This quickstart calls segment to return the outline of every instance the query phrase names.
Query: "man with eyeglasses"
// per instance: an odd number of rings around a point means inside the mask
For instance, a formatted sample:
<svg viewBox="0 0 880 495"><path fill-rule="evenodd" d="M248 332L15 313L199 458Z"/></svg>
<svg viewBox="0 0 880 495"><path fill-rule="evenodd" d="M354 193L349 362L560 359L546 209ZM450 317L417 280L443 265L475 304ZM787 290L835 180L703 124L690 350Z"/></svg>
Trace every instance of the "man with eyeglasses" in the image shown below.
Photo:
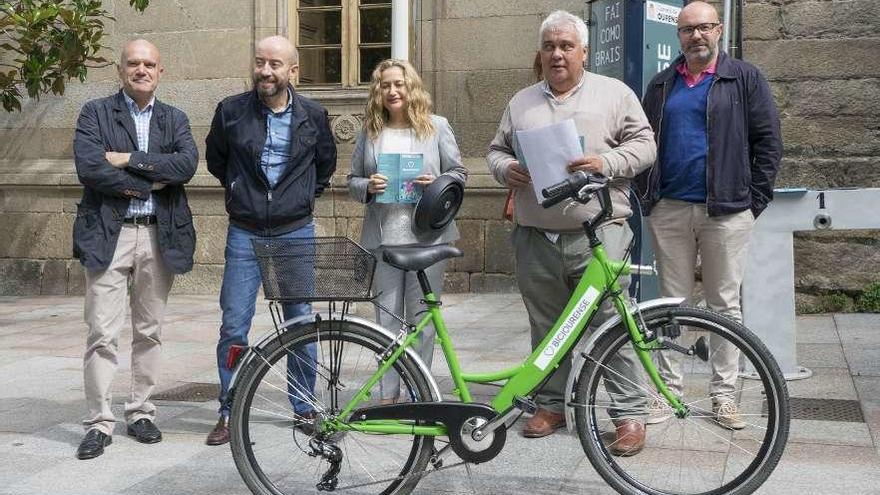
<svg viewBox="0 0 880 495"><path fill-rule="evenodd" d="M653 127L658 146L658 159L653 169L641 175L642 197L657 260L661 296L693 298L697 257L700 256L703 295L710 308L741 321L740 290L749 238L755 219L772 200L774 183L782 153L779 117L768 83L756 67L720 52L718 47L722 29L717 12L710 4L696 1L683 8L677 22L682 55L649 83L642 104ZM710 341L713 378L709 389L715 421L724 428L737 430L748 426L738 412L735 399L739 352L735 347ZM674 392L681 395L681 367L673 351L660 355L660 372ZM671 416L668 412L657 411L646 421L650 424L663 422Z"/></svg>

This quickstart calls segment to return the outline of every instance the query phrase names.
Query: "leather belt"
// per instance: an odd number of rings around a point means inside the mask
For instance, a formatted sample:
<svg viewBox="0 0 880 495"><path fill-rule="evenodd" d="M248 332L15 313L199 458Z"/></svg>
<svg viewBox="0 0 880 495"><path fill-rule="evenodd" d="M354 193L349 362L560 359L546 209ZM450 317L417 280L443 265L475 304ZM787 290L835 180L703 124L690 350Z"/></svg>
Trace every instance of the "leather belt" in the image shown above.
<svg viewBox="0 0 880 495"><path fill-rule="evenodd" d="M157 219L156 215L149 215L145 216L128 217L123 219L123 223L137 225L144 225L142 226L154 225L157 223Z"/></svg>

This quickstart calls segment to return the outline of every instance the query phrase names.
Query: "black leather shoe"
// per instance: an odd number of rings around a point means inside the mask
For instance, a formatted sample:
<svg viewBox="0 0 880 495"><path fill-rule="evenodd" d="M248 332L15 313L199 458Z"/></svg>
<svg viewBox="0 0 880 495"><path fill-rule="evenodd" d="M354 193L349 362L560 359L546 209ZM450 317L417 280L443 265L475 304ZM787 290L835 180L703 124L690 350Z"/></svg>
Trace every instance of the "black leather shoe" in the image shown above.
<svg viewBox="0 0 880 495"><path fill-rule="evenodd" d="M162 435L160 431L153 422L146 418L142 418L127 426L127 434L135 438L138 442L148 444L159 443L162 439Z"/></svg>
<svg viewBox="0 0 880 495"><path fill-rule="evenodd" d="M88 431L78 447L76 455L78 459L82 460L91 459L99 456L104 453L104 447L110 445L112 442L112 437L96 429L92 429Z"/></svg>

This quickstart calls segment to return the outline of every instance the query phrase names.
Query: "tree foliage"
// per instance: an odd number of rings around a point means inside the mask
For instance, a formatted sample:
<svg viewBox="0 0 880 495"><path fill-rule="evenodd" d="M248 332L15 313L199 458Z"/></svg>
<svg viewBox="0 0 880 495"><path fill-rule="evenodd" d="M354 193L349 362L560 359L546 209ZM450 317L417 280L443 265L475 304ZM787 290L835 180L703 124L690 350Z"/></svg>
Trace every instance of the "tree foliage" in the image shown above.
<svg viewBox="0 0 880 495"><path fill-rule="evenodd" d="M0 101L5 111L21 110L22 90L26 91L28 97L38 100L41 95L50 93L60 95L64 93L66 82L74 78L84 82L89 68L103 67L112 63L99 55L105 35L105 22L115 20L103 7L100 0L71 0L65 1L21 0L17 1L0 1ZM130 6L143 13L150 0L129 0Z"/></svg>

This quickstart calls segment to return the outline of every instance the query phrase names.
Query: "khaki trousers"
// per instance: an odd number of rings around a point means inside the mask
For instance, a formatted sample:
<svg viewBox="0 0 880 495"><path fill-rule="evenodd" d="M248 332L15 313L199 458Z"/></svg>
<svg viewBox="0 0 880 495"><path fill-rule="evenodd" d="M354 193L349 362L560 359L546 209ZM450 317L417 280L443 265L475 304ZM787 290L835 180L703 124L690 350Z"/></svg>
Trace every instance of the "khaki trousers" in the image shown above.
<svg viewBox="0 0 880 495"><path fill-rule="evenodd" d="M115 422L111 407L111 384L117 367L118 338L124 324L129 281L131 285L130 301L132 325L131 373L132 379L129 396L124 407L126 421L130 424L142 418L155 419L156 408L149 400L159 374L161 346L161 327L167 300L174 276L162 259L159 251L156 226L139 226L123 224L113 258L108 268L101 271L85 271L86 289L84 318L88 328L87 343L84 358L84 385L88 414L83 423L86 430L95 428L108 435L112 434Z"/></svg>
<svg viewBox="0 0 880 495"><path fill-rule="evenodd" d="M703 295L709 308L741 321L740 289L743 277L750 234L754 223L754 217L750 210L718 217L709 217L705 205L670 199L661 199L655 206L648 218L657 264L661 297L684 297L690 303L694 303L695 270L699 253L701 266ZM736 389L740 352L729 342L710 338L711 363L713 372L709 393L713 398L732 394ZM660 353L658 361L661 374L676 394L682 394L681 353L667 351Z"/></svg>

